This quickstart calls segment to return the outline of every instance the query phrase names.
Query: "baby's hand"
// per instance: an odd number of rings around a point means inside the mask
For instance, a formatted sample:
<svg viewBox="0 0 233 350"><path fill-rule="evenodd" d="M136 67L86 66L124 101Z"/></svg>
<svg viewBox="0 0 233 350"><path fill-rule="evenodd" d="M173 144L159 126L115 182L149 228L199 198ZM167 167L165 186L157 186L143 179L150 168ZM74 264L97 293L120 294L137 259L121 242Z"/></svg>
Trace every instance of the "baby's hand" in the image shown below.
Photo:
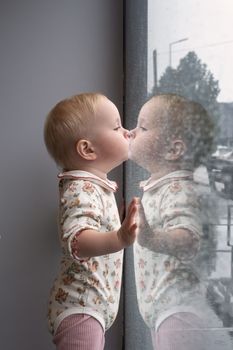
<svg viewBox="0 0 233 350"><path fill-rule="evenodd" d="M124 220L121 227L117 232L118 238L124 249L132 244L133 244L136 238L136 233L138 225L137 226L137 221L139 206L139 199L135 197L131 202L128 207L128 208L125 219Z"/></svg>
<svg viewBox="0 0 233 350"><path fill-rule="evenodd" d="M137 241L140 245L149 249L150 249L150 244L152 239L153 240L154 235L152 230L146 218L143 206L140 202L140 204L138 207L138 218L139 216L138 223L138 230Z"/></svg>

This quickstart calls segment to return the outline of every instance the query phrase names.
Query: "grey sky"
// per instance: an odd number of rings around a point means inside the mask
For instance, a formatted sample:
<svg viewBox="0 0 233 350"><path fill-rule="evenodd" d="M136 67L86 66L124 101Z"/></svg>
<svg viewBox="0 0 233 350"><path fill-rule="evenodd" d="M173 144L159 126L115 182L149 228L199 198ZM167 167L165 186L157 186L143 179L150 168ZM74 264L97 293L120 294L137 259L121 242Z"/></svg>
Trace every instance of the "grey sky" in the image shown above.
<svg viewBox="0 0 233 350"><path fill-rule="evenodd" d="M154 49L157 49L158 57L158 78L162 74L169 63L169 43L185 38L189 40L172 45L172 67L176 67L180 59L186 55L191 50L195 51L202 62L207 64L208 68L213 74L215 79L219 80L219 85L221 90L218 99L219 102L233 102L233 84L232 80L233 74L233 0L165 0L161 1L157 0L148 0L148 91L153 85L153 66L152 53Z"/></svg>

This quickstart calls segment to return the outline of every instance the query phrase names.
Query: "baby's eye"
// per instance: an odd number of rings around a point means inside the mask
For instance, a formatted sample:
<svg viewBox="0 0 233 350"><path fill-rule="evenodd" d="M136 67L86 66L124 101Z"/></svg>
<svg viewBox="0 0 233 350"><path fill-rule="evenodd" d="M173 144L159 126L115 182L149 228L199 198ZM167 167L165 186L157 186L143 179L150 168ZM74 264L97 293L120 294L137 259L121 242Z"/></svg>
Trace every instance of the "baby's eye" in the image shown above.
<svg viewBox="0 0 233 350"><path fill-rule="evenodd" d="M141 129L143 131L147 131L147 129L145 127L141 126L138 128Z"/></svg>
<svg viewBox="0 0 233 350"><path fill-rule="evenodd" d="M117 130L121 129L121 126L117 126L117 127L112 130L118 131Z"/></svg>

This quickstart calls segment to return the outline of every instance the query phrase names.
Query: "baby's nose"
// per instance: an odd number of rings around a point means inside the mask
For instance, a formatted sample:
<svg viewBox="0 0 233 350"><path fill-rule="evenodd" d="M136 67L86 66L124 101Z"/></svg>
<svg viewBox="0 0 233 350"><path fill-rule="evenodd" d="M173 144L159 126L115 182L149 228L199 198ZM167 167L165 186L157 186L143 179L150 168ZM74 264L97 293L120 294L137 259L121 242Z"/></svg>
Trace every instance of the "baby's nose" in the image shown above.
<svg viewBox="0 0 233 350"><path fill-rule="evenodd" d="M130 138L130 134L129 130L125 129L124 130L124 134L125 138L129 139Z"/></svg>
<svg viewBox="0 0 233 350"><path fill-rule="evenodd" d="M135 138L135 129L131 130L129 132L129 137L131 138Z"/></svg>

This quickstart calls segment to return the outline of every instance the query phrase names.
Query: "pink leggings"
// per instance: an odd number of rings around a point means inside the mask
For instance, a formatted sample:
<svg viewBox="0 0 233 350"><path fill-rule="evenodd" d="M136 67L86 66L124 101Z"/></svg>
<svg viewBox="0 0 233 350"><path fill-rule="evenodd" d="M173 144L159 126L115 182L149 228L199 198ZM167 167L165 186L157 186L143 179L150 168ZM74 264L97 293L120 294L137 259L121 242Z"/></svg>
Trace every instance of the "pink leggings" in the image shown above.
<svg viewBox="0 0 233 350"><path fill-rule="evenodd" d="M59 326L53 339L57 350L103 350L105 342L104 332L102 327L100 323L94 318L88 315L82 314L75 314L67 317L63 320Z"/></svg>
<svg viewBox="0 0 233 350"><path fill-rule="evenodd" d="M180 312L182 313L177 313L170 316L161 323L156 332L152 330L152 339L153 345L155 350L212 350L210 342L210 333L206 329L203 324L202 320L195 315L191 313L185 312Z"/></svg>

